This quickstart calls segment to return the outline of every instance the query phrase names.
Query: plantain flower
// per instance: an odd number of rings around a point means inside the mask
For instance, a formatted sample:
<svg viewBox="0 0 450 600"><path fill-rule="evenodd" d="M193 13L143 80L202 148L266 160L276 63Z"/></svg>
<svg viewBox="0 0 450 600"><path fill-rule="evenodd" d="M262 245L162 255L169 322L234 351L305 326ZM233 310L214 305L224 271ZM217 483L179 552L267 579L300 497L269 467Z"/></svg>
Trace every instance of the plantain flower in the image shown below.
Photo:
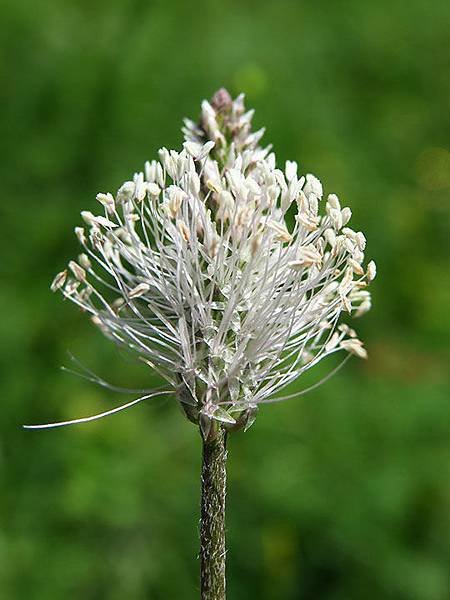
<svg viewBox="0 0 450 600"><path fill-rule="evenodd" d="M297 162L289 161L280 169L270 146L259 145L265 130L252 131L253 110L246 111L243 94L233 100L225 90L218 91L210 102L202 102L200 121L185 120L183 148L176 150L160 149L159 159L146 163L144 170L122 185L116 194L99 193L100 214L82 211L83 226L75 229L83 253L55 278L50 288L79 306L106 337L131 350L165 380L190 420L199 425L205 440L218 425L231 430L250 427L261 404L291 397L280 395L280 391L327 356L340 352L366 358L367 353L354 330L340 320L342 316L360 316L371 307L367 286L377 273L373 261L365 265L365 235L348 227L351 213L333 193L324 198L321 182L312 174L299 176ZM127 405L147 398L149 394Z"/></svg>

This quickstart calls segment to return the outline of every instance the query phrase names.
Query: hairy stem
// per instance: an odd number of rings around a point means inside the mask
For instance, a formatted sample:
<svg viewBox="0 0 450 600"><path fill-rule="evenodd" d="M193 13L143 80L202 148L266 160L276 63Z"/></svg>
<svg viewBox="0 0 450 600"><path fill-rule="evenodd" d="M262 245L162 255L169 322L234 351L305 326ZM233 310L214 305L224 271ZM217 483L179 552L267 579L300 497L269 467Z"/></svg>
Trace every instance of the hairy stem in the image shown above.
<svg viewBox="0 0 450 600"><path fill-rule="evenodd" d="M226 446L226 432L220 427L213 437L203 442L203 455L201 481L202 486L201 491L200 547L201 573L201 600L226 600L226 578L225 574L226 562L225 527L226 470L227 451Z"/></svg>

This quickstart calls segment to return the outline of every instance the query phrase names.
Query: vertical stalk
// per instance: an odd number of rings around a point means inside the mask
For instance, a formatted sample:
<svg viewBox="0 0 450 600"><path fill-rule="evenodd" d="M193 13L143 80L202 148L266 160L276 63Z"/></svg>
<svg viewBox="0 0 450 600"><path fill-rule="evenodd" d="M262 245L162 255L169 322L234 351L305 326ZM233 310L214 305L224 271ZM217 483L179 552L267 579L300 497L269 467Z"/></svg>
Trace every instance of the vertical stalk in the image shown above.
<svg viewBox="0 0 450 600"><path fill-rule="evenodd" d="M225 527L226 470L227 451L226 446L226 432L220 427L212 437L203 441L203 453L201 483L200 553L201 569L201 600L226 600L226 578L225 574L226 562Z"/></svg>

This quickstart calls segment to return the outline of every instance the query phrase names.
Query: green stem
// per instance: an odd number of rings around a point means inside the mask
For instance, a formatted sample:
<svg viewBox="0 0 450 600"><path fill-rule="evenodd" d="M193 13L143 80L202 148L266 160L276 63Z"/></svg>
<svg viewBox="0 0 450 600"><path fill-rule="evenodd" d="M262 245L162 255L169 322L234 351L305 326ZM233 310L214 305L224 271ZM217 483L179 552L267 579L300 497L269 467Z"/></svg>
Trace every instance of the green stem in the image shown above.
<svg viewBox="0 0 450 600"><path fill-rule="evenodd" d="M226 441L226 432L220 427L209 440L203 441L203 448L201 502L200 537L201 585L201 600L226 600L226 577L225 573L226 563L225 522L226 474L226 462L227 458Z"/></svg>

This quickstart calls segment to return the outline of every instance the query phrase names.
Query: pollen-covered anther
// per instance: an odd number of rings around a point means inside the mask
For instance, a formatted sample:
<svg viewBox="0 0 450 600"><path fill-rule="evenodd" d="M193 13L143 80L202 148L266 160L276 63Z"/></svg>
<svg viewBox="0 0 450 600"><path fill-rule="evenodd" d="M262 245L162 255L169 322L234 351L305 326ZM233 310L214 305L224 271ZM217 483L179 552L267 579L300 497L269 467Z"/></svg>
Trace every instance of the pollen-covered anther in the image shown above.
<svg viewBox="0 0 450 600"><path fill-rule="evenodd" d="M353 286L353 268L350 266L345 269L344 275L339 285L338 289L340 294L345 295L350 292Z"/></svg>
<svg viewBox="0 0 450 600"><path fill-rule="evenodd" d="M66 297L71 297L69 296L75 295L80 285L80 281L76 280L67 280L66 284L63 290L63 292Z"/></svg>
<svg viewBox="0 0 450 600"><path fill-rule="evenodd" d="M343 349L356 356L362 358L366 359L368 355L366 350L363 345L362 341L356 338L347 339L342 341L340 345Z"/></svg>
<svg viewBox="0 0 450 600"><path fill-rule="evenodd" d="M298 167L297 162L287 160L285 166L285 170L286 178L289 182L293 180L297 177L297 171Z"/></svg>
<svg viewBox="0 0 450 600"><path fill-rule="evenodd" d="M346 323L343 323L339 325L337 329L348 337L353 338L357 337L357 335L354 329L349 327Z"/></svg>
<svg viewBox="0 0 450 600"><path fill-rule="evenodd" d="M95 326L100 328L104 328L104 324L103 321L96 315L92 315L94 316L91 316L90 320Z"/></svg>
<svg viewBox="0 0 450 600"><path fill-rule="evenodd" d="M188 142L184 142L183 146L190 156L191 156L195 159L197 159L200 154L202 150L202 146L201 144L197 142L187 141Z"/></svg>
<svg viewBox="0 0 450 600"><path fill-rule="evenodd" d="M341 212L341 215L342 225L346 225L349 221L352 215L351 209L348 207L344 207Z"/></svg>
<svg viewBox="0 0 450 600"><path fill-rule="evenodd" d="M217 193L221 192L221 188L217 181L211 180L213 179L208 179L206 182L206 184L207 188Z"/></svg>
<svg viewBox="0 0 450 600"><path fill-rule="evenodd" d="M272 220L268 221L268 227L274 231L275 233L274 239L281 242L286 243L291 241L292 237L287 228L285 224Z"/></svg>
<svg viewBox="0 0 450 600"><path fill-rule="evenodd" d="M90 231L90 233L89 238L92 245L97 251L105 251L104 247L105 239L102 233L98 227L97 226L93 226Z"/></svg>
<svg viewBox="0 0 450 600"><path fill-rule="evenodd" d="M183 145L186 150L195 160L200 161L206 157L211 151L215 145L215 141L210 141L203 145L199 143L186 141Z"/></svg>
<svg viewBox="0 0 450 600"><path fill-rule="evenodd" d="M221 190L216 196L216 200L218 207L217 211L216 216L219 221L225 221L230 220L233 214L235 205L234 199L231 193L226 190Z"/></svg>
<svg viewBox="0 0 450 600"><path fill-rule="evenodd" d="M255 233L255 234L251 236L250 243L251 253L253 257L257 254L261 246L262 239L263 235L262 231L260 231Z"/></svg>
<svg viewBox="0 0 450 600"><path fill-rule="evenodd" d="M355 312L355 317L360 317L362 316L371 309L371 301L372 300L368 299L361 302L361 303L358 307Z"/></svg>
<svg viewBox="0 0 450 600"><path fill-rule="evenodd" d="M372 260L368 263L367 268L367 277L368 281L372 281L376 276L376 263Z"/></svg>
<svg viewBox="0 0 450 600"><path fill-rule="evenodd" d="M323 195L323 188L320 180L311 174L306 174L306 182L303 188L304 193L308 197L309 193L315 196L319 199L321 199Z"/></svg>
<svg viewBox="0 0 450 600"><path fill-rule="evenodd" d="M343 224L342 214L340 210L333 208L331 208L328 212L329 217L333 226L334 226L335 230L338 231L342 228Z"/></svg>
<svg viewBox="0 0 450 600"><path fill-rule="evenodd" d="M347 295L341 294L341 301L343 310L344 310L349 313L351 313L352 309L352 305Z"/></svg>
<svg viewBox="0 0 450 600"><path fill-rule="evenodd" d="M83 227L75 227L74 231L80 244L84 246L85 245L87 240L86 241L85 231Z"/></svg>
<svg viewBox="0 0 450 600"><path fill-rule="evenodd" d="M123 203L129 201L134 195L136 187L135 183L132 181L127 181L120 187L117 193L116 199L118 203Z"/></svg>
<svg viewBox="0 0 450 600"><path fill-rule="evenodd" d="M323 236L324 238L331 248L334 249L334 248L336 244L336 234L333 229L329 228L328 228L324 231Z"/></svg>
<svg viewBox="0 0 450 600"><path fill-rule="evenodd" d="M125 298L118 298L112 302L111 305L112 310L117 314L118 314L120 310L126 303L124 299Z"/></svg>
<svg viewBox="0 0 450 600"><path fill-rule="evenodd" d="M148 284L143 282L139 284L133 288L128 292L128 298L133 299L141 297L149 291L150 287Z"/></svg>
<svg viewBox="0 0 450 600"><path fill-rule="evenodd" d="M250 222L253 211L251 206L245 206L237 210L234 222L234 226L239 230L243 227L247 226Z"/></svg>
<svg viewBox="0 0 450 600"><path fill-rule="evenodd" d="M173 219L177 217L178 214L183 201L187 196L183 190L177 186L170 186L167 191L168 195L168 198L165 203L164 207L169 217Z"/></svg>
<svg viewBox="0 0 450 600"><path fill-rule="evenodd" d="M119 226L115 223L103 216L99 216L93 215L93 213L89 211L81 211L81 215L83 219L88 225L93 226L99 226L107 228L115 228Z"/></svg>
<svg viewBox="0 0 450 600"><path fill-rule="evenodd" d="M290 262L289 266L295 270L307 267L311 267L316 266L320 267L322 262L322 255L313 244L307 246L298 248L297 255L295 260Z"/></svg>
<svg viewBox="0 0 450 600"><path fill-rule="evenodd" d="M218 252L220 241L220 239L218 235L212 234L214 235L209 236L209 238L206 244L205 243L208 254L211 258L215 258Z"/></svg>
<svg viewBox="0 0 450 600"><path fill-rule="evenodd" d="M147 185L147 189L150 196L156 197L160 195L161 189L157 184L153 182L149 182Z"/></svg>
<svg viewBox="0 0 450 600"><path fill-rule="evenodd" d="M147 194L148 190L148 185L146 182L140 181L137 185L136 183L135 193L136 201L140 203L144 200Z"/></svg>
<svg viewBox="0 0 450 600"><path fill-rule="evenodd" d="M53 280L50 287L51 291L55 292L56 291L60 289L64 286L67 276L67 270L63 270L56 275Z"/></svg>
<svg viewBox="0 0 450 600"><path fill-rule="evenodd" d="M295 217L298 223L302 225L304 229L311 232L317 230L319 225L319 217L314 215L309 214L304 212L299 212Z"/></svg>
<svg viewBox="0 0 450 600"><path fill-rule="evenodd" d="M341 206L337 195L335 194L329 194L327 198L326 207L327 215L331 209L334 209L339 211L341 210Z"/></svg>
<svg viewBox="0 0 450 600"><path fill-rule="evenodd" d="M340 341L341 337L339 333L335 331L332 335L327 342L325 346L325 350L326 352L330 352L335 349L338 345Z"/></svg>
<svg viewBox="0 0 450 600"><path fill-rule="evenodd" d="M77 263L74 261L70 261L69 263L69 267L71 270L73 274L78 281L83 282L86 280L86 273L84 269Z"/></svg>
<svg viewBox="0 0 450 600"><path fill-rule="evenodd" d="M92 226L95 224L96 224L95 217L92 212L88 211L83 211L80 213L82 218L85 222L87 225Z"/></svg>
<svg viewBox="0 0 450 600"><path fill-rule="evenodd" d="M115 210L115 202L114 198L111 193L98 193L96 197L96 198L106 209L108 213L113 214Z"/></svg>
<svg viewBox="0 0 450 600"><path fill-rule="evenodd" d="M354 273L361 276L364 275L364 270L362 266L358 262L351 258L349 258L348 261L349 266L352 268Z"/></svg>
<svg viewBox="0 0 450 600"><path fill-rule="evenodd" d="M181 235L185 242L188 242L190 239L190 233L189 229L183 220L178 220L177 223L177 227Z"/></svg>
<svg viewBox="0 0 450 600"><path fill-rule="evenodd" d="M82 267L87 270L89 270L92 266L92 264L87 254L83 253L79 255L78 259L81 266Z"/></svg>

